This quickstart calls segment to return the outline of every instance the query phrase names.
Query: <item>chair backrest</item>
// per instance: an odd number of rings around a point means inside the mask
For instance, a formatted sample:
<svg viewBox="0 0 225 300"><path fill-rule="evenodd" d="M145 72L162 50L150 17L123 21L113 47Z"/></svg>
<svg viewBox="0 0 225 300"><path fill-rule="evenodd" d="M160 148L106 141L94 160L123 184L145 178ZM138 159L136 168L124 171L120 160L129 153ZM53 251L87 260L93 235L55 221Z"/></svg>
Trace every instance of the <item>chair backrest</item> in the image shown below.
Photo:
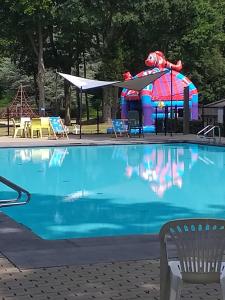
<svg viewBox="0 0 225 300"><path fill-rule="evenodd" d="M141 124L139 114L139 112L135 110L130 110L132 111L128 111L128 122L130 127L140 126Z"/></svg>
<svg viewBox="0 0 225 300"><path fill-rule="evenodd" d="M16 122L14 118L11 118L12 122L14 127L16 127Z"/></svg>
<svg viewBox="0 0 225 300"><path fill-rule="evenodd" d="M202 278L215 280L219 278L221 268L221 264L225 247L225 220L209 219L187 219L185 220L177 220L166 223L161 229L160 234L161 255L166 255L166 243L168 239L175 245L179 261L183 280L188 282L192 281L194 275L196 279L200 276ZM162 257L162 261L166 259Z"/></svg>
<svg viewBox="0 0 225 300"><path fill-rule="evenodd" d="M42 117L40 118L41 120L41 124L42 128L50 128L50 122L48 117Z"/></svg>
<svg viewBox="0 0 225 300"><path fill-rule="evenodd" d="M13 122L13 126L15 127L19 125L21 127L19 128L24 128L25 126L25 122L30 122L30 117L21 117L20 121L18 122L16 122L14 118L11 118L12 122Z"/></svg>
<svg viewBox="0 0 225 300"><path fill-rule="evenodd" d="M60 117L49 117L49 119L52 129L55 133L64 133L65 131L64 127L62 123L62 121Z"/></svg>
<svg viewBox="0 0 225 300"><path fill-rule="evenodd" d="M128 128L127 120L119 119L113 119L112 122L112 124L114 132L121 133L127 132Z"/></svg>
<svg viewBox="0 0 225 300"><path fill-rule="evenodd" d="M20 122L21 125L25 123L26 122L30 122L31 120L31 118L29 117L21 117Z"/></svg>
<svg viewBox="0 0 225 300"><path fill-rule="evenodd" d="M32 118L31 121L31 127L41 127L41 119L39 118Z"/></svg>

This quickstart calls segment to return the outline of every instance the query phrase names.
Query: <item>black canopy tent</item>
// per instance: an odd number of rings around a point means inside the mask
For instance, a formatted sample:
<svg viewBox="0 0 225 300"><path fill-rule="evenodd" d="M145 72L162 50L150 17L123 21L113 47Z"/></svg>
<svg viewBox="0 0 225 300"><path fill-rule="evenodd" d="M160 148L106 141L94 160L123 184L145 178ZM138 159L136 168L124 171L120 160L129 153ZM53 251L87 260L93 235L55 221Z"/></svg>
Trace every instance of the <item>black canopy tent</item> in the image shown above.
<svg viewBox="0 0 225 300"><path fill-rule="evenodd" d="M170 71L168 70L163 70L165 71L161 71L138 78L134 78L130 80L120 82L118 81L106 81L92 80L81 77L74 76L67 74L61 73L57 73L69 81L79 89L80 93L80 109L79 113L80 127L80 140L82 136L82 130L81 126L82 124L81 120L82 116L82 101L83 91L91 90L97 88L102 88L108 86L114 86L122 88L126 88L132 90L140 91L145 87L159 78L166 73Z"/></svg>

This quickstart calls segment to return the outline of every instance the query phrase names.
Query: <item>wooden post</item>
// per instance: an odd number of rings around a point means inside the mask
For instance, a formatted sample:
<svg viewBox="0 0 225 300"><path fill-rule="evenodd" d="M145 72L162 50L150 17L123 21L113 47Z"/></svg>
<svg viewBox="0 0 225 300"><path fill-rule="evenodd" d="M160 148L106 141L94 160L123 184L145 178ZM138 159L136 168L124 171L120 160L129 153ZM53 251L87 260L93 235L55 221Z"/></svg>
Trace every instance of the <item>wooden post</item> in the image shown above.
<svg viewBox="0 0 225 300"><path fill-rule="evenodd" d="M202 105L202 125L203 129L205 126L205 122L204 109L204 102Z"/></svg>
<svg viewBox="0 0 225 300"><path fill-rule="evenodd" d="M170 85L171 83L170 88L171 92L170 107L170 123L171 121L170 128L170 132L171 130L170 134L172 137L173 129L173 85L172 68L172 66L170 71L171 71L170 75L171 73L171 78L170 82L171 80Z"/></svg>
<svg viewBox="0 0 225 300"><path fill-rule="evenodd" d="M155 108L155 133L157 136L158 130L158 119L157 106Z"/></svg>
<svg viewBox="0 0 225 300"><path fill-rule="evenodd" d="M190 133L189 124L190 111L189 106L189 88L188 86L184 88L184 105L183 122L183 134L188 134Z"/></svg>
<svg viewBox="0 0 225 300"><path fill-rule="evenodd" d="M225 138L225 107L223 107L223 135Z"/></svg>
<svg viewBox="0 0 225 300"><path fill-rule="evenodd" d="M174 114L174 132L178 132L178 115L177 117L178 113L177 105L175 105Z"/></svg>
<svg viewBox="0 0 225 300"><path fill-rule="evenodd" d="M20 117L24 116L23 115L23 107L22 109L23 105L23 87L21 83L21 87L20 102Z"/></svg>
<svg viewBox="0 0 225 300"><path fill-rule="evenodd" d="M167 127L168 113L168 106L165 106L165 111L164 126L164 131L166 137L167 134Z"/></svg>
<svg viewBox="0 0 225 300"><path fill-rule="evenodd" d="M99 134L99 107L97 107L97 134Z"/></svg>
<svg viewBox="0 0 225 300"><path fill-rule="evenodd" d="M82 102L83 90L81 85L80 94L80 99L79 104L80 102L79 113L80 128L80 134L79 136L81 140L82 136Z"/></svg>

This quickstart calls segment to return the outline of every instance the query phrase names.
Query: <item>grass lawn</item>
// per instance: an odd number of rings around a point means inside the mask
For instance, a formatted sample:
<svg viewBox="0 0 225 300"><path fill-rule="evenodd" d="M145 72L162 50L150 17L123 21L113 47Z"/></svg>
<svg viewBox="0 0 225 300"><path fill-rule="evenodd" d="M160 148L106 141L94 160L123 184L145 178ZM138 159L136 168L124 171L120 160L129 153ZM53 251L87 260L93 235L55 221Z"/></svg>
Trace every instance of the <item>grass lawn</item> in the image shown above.
<svg viewBox="0 0 225 300"><path fill-rule="evenodd" d="M85 125L87 124L83 125L82 126L82 134L92 134L97 133L97 124ZM8 135L8 131L7 122L6 120L0 120L0 136L6 136ZM99 133L106 133L107 129L107 128L111 127L111 125L107 123L100 123L99 126ZM11 122L10 120L9 135L12 136L13 132L13 127ZM73 131L73 126L68 126L70 132L72 133Z"/></svg>

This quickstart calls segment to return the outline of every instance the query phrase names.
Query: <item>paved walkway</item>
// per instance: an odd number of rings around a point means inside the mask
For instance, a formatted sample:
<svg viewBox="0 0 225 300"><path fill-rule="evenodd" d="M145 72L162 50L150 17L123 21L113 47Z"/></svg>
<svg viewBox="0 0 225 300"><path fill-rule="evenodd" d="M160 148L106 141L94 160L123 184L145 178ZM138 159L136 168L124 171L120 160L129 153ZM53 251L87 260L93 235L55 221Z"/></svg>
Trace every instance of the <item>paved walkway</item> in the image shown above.
<svg viewBox="0 0 225 300"><path fill-rule="evenodd" d="M159 300L159 264L158 260L137 260L122 262L106 263L86 264L79 266L68 265L63 267L56 267L29 269L27 268L19 269L6 258L2 255L0 258L0 300L24 300L31 299L35 300L54 299L68 300L73 299L90 300L88 299L111 300L131 300L135 299L146 300L148 299ZM98 135L94 136L84 136L81 141L76 135L67 140L60 139L56 141L44 139L13 139L10 137L0 137L0 147L30 146L81 145L114 144L162 142L178 141L197 142L196 136L192 135L185 136L181 135L166 136L162 136L149 135L144 138L120 138L116 139L108 136ZM211 300L222 299L218 285L204 285L190 286L184 288L182 295L182 299L203 300ZM225 140L223 137L221 145L225 145ZM4 227L1 233L4 234Z"/></svg>
<svg viewBox="0 0 225 300"><path fill-rule="evenodd" d="M69 300L73 299L84 300L96 299L97 300L132 300L136 299L143 300L159 300L159 262L156 260L133 261L91 265L58 267L34 269L19 270L3 257L0 260L0 300L42 300L46 299L63 300ZM222 299L220 293L220 287L216 284L206 286L202 285L191 285L185 286L182 292L182 299L203 300L211 300Z"/></svg>

